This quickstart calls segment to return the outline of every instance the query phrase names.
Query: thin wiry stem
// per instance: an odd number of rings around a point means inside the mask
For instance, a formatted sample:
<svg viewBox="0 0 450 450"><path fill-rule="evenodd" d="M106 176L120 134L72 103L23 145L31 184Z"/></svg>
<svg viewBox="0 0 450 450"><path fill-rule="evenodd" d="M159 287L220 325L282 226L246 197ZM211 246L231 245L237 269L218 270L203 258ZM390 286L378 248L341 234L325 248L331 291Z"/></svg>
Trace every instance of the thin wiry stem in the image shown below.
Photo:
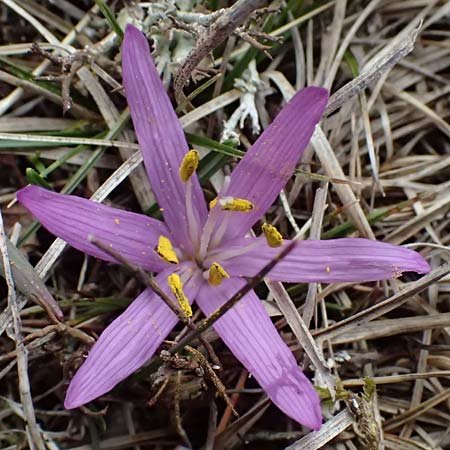
<svg viewBox="0 0 450 450"><path fill-rule="evenodd" d="M178 72L174 80L174 87L175 95L179 103L183 98L182 90L192 71L196 68L203 58L209 54L212 50L218 46L237 28L242 25L255 10L265 6L267 0L238 0L234 5L226 10L211 26L206 33L200 36L196 46L187 56L182 66Z"/></svg>
<svg viewBox="0 0 450 450"><path fill-rule="evenodd" d="M31 393L29 376L28 375L28 353L23 341L21 330L21 323L20 312L16 300L15 288L8 256L6 237L4 230L2 215L0 211L0 252L3 260L4 274L8 289L8 304L10 308L12 316L13 332L12 336L15 342L16 348L19 390L27 431L27 436L29 440L30 448L35 448L35 446L40 450L45 450L45 445L36 421Z"/></svg>
<svg viewBox="0 0 450 450"><path fill-rule="evenodd" d="M366 309L328 327L313 333L313 337L320 337L320 339L330 339L356 326L379 317L398 307L415 295L421 292L431 285L450 273L450 264L445 264L426 275L419 280L410 284L405 288L391 297Z"/></svg>
<svg viewBox="0 0 450 450"><path fill-rule="evenodd" d="M195 330L193 330L189 333L169 350L172 354L180 350L190 342L197 338L205 331L209 328L227 312L232 308L249 292L260 283L269 272L285 257L294 249L297 244L297 241L291 241L276 257L263 267L259 273L245 285L230 299L199 324Z"/></svg>
<svg viewBox="0 0 450 450"><path fill-rule="evenodd" d="M154 279L154 278L150 276L140 267L130 262L124 257L104 243L98 240L93 236L89 236L89 240L96 246L116 259L120 263L140 281L147 287L151 289L154 293L158 295L177 317L184 325L193 331L197 330L196 325L186 317L184 313L178 305L165 293ZM221 367L221 364L208 341L207 342L202 336L199 340L206 350L212 361L216 366Z"/></svg>

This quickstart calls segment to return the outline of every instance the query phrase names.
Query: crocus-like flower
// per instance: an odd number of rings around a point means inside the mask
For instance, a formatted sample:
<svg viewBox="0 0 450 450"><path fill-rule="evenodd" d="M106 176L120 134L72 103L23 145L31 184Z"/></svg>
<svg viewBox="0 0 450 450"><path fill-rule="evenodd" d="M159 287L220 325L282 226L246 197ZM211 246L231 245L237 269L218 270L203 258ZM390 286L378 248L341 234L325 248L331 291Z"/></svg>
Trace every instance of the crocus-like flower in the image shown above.
<svg viewBox="0 0 450 450"><path fill-rule="evenodd" d="M33 185L22 189L16 196L40 221L47 229L81 251L109 261L114 259L89 241L88 236L93 235L134 263L149 271L157 272L156 281L170 295L195 300L205 315L209 315L234 294L287 244L273 226L263 224L265 237L251 237L246 235L272 204L291 175L323 112L328 99L327 90L311 87L298 92L248 151L208 210L195 170L199 154L189 150L181 127L151 59L147 40L135 27L127 26L123 45L123 81L135 129L153 191L164 216L164 223L149 217L105 206L82 198L54 193ZM279 335L253 290L214 324L214 328L232 352L250 372L279 408L298 422L315 430L321 426L321 413L318 395L299 367L293 355ZM146 288L122 314L105 329L71 382L67 392L65 408L75 408L104 394L147 362L177 322L177 318L157 295ZM300 242L269 274L270 278L285 282L319 282L370 281L393 278L403 271L428 272L430 267L418 253L401 247L364 239L347 238L334 240Z"/></svg>

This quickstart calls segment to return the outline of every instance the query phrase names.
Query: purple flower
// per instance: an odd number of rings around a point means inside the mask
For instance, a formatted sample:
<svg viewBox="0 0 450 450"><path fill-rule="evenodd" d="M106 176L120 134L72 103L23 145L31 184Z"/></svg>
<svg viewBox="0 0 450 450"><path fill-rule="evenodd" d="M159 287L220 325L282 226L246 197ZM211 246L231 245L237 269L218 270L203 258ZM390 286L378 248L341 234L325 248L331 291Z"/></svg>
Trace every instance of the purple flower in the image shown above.
<svg viewBox="0 0 450 450"><path fill-rule="evenodd" d="M167 278L174 273L179 275L189 302L195 301L205 315L209 315L242 287L246 277L252 277L281 250L275 247L288 244L272 227L263 226L268 239L245 236L272 204L291 175L323 112L328 98L327 91L313 86L297 93L255 143L234 171L228 183L208 211L195 170L196 154L189 150L181 127L151 59L147 39L135 28L128 25L123 44L123 80L134 125L152 188L165 219L164 223L146 216L112 208L77 197L54 193L32 185L19 191L17 197L40 221L47 229L81 251L109 261L113 259L90 242L88 236L93 235L134 263L157 274L156 281L170 295L174 295ZM318 395L299 367L294 357L279 335L254 292L250 292L231 310L216 322L214 328L229 348L255 378L277 406L296 421L317 430L322 421ZM102 334L71 382L65 402L66 409L75 408L106 393L149 360L178 320L162 300L147 288ZM289 282L321 282L366 281L389 279L404 271L429 272L429 265L418 253L401 247L364 239L349 238L334 240L300 242L269 274L272 279Z"/></svg>

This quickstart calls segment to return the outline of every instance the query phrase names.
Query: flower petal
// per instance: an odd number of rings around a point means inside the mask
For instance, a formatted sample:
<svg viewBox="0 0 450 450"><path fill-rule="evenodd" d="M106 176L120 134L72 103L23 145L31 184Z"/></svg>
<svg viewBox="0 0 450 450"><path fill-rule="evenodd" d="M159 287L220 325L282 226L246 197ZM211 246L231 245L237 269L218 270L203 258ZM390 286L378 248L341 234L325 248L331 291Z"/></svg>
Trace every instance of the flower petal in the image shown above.
<svg viewBox="0 0 450 450"><path fill-rule="evenodd" d="M152 356L161 343L176 324L178 319L165 303L148 288L136 298L125 311L108 326L90 351L87 358L72 380L68 389L65 401L65 408L70 409L78 407L108 392L129 375L144 365ZM184 292L190 301L194 300L199 288L199 277L194 275L184 286ZM156 277L156 281L168 293L167 278L172 270L165 270Z"/></svg>
<svg viewBox="0 0 450 450"><path fill-rule="evenodd" d="M254 205L254 209L246 214L228 213L230 222L223 241L236 237L243 236L258 219L267 211L291 176L300 157L307 146L317 124L321 118L328 99L328 93L326 89L315 87L310 87L301 90L293 97L264 132L247 152L245 156L233 172L226 195L251 201Z"/></svg>
<svg viewBox="0 0 450 450"><path fill-rule="evenodd" d="M284 412L296 421L313 429L319 429L322 421L319 397L312 385L300 369L293 355L278 333L256 295L253 291L244 297L239 303L216 322L214 328L232 352L252 374L274 403ZM246 281L236 279L226 280L219 286L213 287L205 283L200 290L196 300L205 315L210 315L227 300L233 296Z"/></svg>
<svg viewBox="0 0 450 450"><path fill-rule="evenodd" d="M188 245L190 241L187 227L188 221L186 207L186 191L187 185L182 182L179 175L179 171L183 158L188 151L188 146L181 126L154 65L147 40L143 34L133 26L128 25L126 29L122 52L123 81L132 118L140 147L143 154L146 169L151 183L152 189L161 208L167 225L178 244ZM193 207L199 229L206 219L207 213L206 204L197 177L193 176L190 181L192 185Z"/></svg>
<svg viewBox="0 0 450 450"><path fill-rule="evenodd" d="M17 198L49 231L79 250L107 261L115 261L112 257L101 250L88 240L88 236L92 235L100 241L110 245L115 250L132 262L150 271L158 271L168 267L158 256L154 250L160 235L167 235L168 231L162 222L143 215L117 209L79 197L56 193L37 186L29 186L18 191Z"/></svg>
<svg viewBox="0 0 450 450"><path fill-rule="evenodd" d="M362 282L389 279L400 276L402 272L411 271L419 273L426 273L430 271L430 266L420 254L410 249L382 242L359 238L343 238L339 239L299 241L293 251L277 264L269 274L269 278L279 281L290 282ZM225 249L217 250L218 255L212 255L211 259L215 258L231 276L253 277L271 260L279 253L282 247L274 248L269 247L263 238L249 238L238 239ZM220 259L219 254L226 258L226 253L230 253L241 248L241 255L226 260ZM290 242L285 240L285 246ZM250 249L245 252L245 247Z"/></svg>

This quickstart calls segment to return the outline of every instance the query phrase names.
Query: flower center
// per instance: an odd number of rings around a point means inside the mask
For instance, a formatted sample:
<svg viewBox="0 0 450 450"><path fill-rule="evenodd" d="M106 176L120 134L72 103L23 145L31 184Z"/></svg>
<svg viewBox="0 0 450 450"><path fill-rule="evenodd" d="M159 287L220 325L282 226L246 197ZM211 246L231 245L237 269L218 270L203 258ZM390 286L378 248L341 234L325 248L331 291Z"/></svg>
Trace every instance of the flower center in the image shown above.
<svg viewBox="0 0 450 450"><path fill-rule="evenodd" d="M231 278L223 266L213 259L212 254L216 255L219 260L228 252L221 250L221 242L229 225L231 214L248 213L256 207L250 200L226 195L228 188L228 183L224 185L218 194L217 198L210 202L210 211L205 225L201 229L193 202L193 182L192 178L198 168L199 160L199 153L195 150L189 150L184 157L179 170L180 180L186 184L186 207L188 234L192 243L193 251L191 255L178 254L181 259L191 259L197 266L211 285L216 286L220 285L225 278ZM159 244L156 250L163 260L171 264L178 263L178 257L169 240L161 235ZM283 244L282 235L272 225L263 224L263 230L268 244L272 247L277 247ZM188 302L183 300L181 281L175 277L170 276L168 281L171 289L181 305ZM244 252L244 249L239 249Z"/></svg>
<svg viewBox="0 0 450 450"><path fill-rule="evenodd" d="M200 248L198 254L199 261L203 261L206 257L208 250L218 247L229 225L229 214L242 213L246 213L254 209L254 204L250 201L246 199L237 198L229 196L225 196L221 197L219 193L218 198L210 202L210 212L202 233L200 241ZM217 223L220 219L220 224Z"/></svg>

